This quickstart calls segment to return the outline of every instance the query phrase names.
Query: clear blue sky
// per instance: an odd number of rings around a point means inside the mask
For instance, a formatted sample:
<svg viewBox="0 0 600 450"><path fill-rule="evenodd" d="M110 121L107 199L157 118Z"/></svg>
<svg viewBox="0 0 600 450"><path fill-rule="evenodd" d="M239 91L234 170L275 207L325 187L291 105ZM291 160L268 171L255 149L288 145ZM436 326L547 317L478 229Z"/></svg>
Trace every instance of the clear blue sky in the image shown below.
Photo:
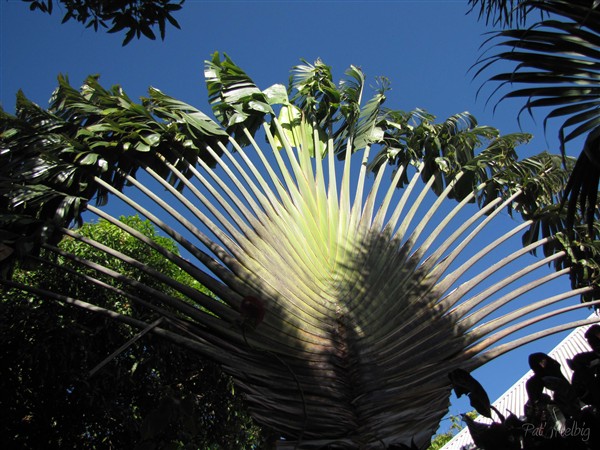
<svg viewBox="0 0 600 450"><path fill-rule="evenodd" d="M502 103L493 115L493 104L485 106L486 94L477 100L475 94L484 78L473 81L469 69L481 53L479 48L485 38L482 34L490 30L473 14L467 15L467 0L413 1L392 0L384 1L223 1L187 0L183 9L175 14L183 30L168 27L165 41L134 40L126 47L121 46L122 34L96 33L75 23L60 24L62 15L59 7L53 16L30 12L26 4L19 0L0 0L0 103L5 110L13 113L15 94L21 88L32 101L44 106L56 84L56 76L60 73L67 74L72 84L78 86L88 74L99 74L102 85L120 84L132 99L144 96L148 86L157 87L167 94L208 110L203 79L203 62L216 50L225 52L263 88L276 83L287 83L290 68L303 58L310 62L319 57L333 68L337 80L350 64L360 66L371 80L380 75L386 75L393 84L386 103L396 109L423 108L443 119L452 114L469 110L483 123L495 126L505 133L519 131L516 114L521 105L517 102ZM474 373L494 399L522 375L527 367L526 356L533 351L549 351L560 338L555 336L495 361ZM555 132L551 129L546 138L539 126L524 116L523 129L537 136L530 145L522 150L522 156L537 153L551 146L550 150L557 151ZM470 410L466 402L456 401L451 410L454 414ZM583 318L588 314L586 309L574 317Z"/></svg>

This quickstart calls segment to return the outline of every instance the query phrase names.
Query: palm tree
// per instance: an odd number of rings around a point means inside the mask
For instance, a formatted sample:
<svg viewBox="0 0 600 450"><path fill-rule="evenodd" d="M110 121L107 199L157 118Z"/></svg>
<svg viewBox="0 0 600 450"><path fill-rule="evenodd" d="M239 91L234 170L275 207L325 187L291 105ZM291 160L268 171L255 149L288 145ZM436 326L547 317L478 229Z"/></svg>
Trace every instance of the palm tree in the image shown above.
<svg viewBox="0 0 600 450"><path fill-rule="evenodd" d="M107 91L92 77L77 91L62 77L47 111L19 95L16 116L3 113L1 147L3 284L100 313L147 332L154 332L220 363L245 393L253 418L277 431L279 448L380 448L427 444L446 410L451 386L447 374L458 367L469 370L537 338L591 321L578 321L519 336L518 332L543 319L585 306L559 303L580 295L594 305L596 266L584 259L563 235L552 235L555 225L547 219L568 176L559 158L545 153L519 162L514 148L530 138L524 134L501 136L495 128L479 125L469 113L460 113L440 123L423 110L408 112L383 108L388 81L382 78L374 96L364 103L364 73L352 65L339 85L333 82L330 68L320 61L295 67L289 89L277 84L263 91L228 58L215 54L205 70L211 106L220 125L198 110L153 89L141 105L132 102L118 86ZM160 314L162 319L151 323L107 309L96 299L80 299L10 281L10 269L18 262L59 267L55 254L96 270L99 276L84 275L86 280ZM83 211L113 223L171 260L214 293L212 297L188 287L93 239L82 236L69 225L82 219ZM55 246L64 235L79 240L153 276L185 297L173 296ZM116 219L110 209L121 214L130 208L145 217L181 246L182 258ZM574 286L523 305L514 302L550 280L571 274ZM506 232L495 226L505 211L524 217ZM101 280L107 275L138 289L135 296ZM538 249L546 255L533 263L527 254ZM525 246L506 245L524 233ZM493 261L488 260L499 249L507 250ZM543 271L546 264L555 264L556 272Z"/></svg>
<svg viewBox="0 0 600 450"><path fill-rule="evenodd" d="M501 100L508 98L525 98L526 102L519 114L539 108L550 109L544 121L545 128L549 119L559 118L563 120L559 130L561 153L565 155L565 144L581 136L587 137L570 180L565 189L565 198L568 202L567 226L572 227L578 202L591 235L597 210L598 183L600 179L600 115L598 107L600 103L600 54L597 49L600 42L600 4L594 0L510 0L470 0L473 9L479 7L480 18L485 15L487 22L508 27L495 33L489 41L500 50L491 56L482 57L479 62L479 73L501 61L515 62L514 71L493 75L489 80L500 83L494 92L507 85L525 85L525 87L510 91L502 96ZM539 14L539 20L526 27L527 18Z"/></svg>

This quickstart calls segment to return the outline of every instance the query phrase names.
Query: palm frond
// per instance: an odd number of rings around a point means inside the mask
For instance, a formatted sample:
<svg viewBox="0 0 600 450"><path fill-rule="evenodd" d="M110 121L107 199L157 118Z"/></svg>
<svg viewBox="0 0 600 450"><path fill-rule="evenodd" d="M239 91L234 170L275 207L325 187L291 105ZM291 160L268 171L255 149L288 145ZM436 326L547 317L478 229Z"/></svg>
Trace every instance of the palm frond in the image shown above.
<svg viewBox="0 0 600 450"><path fill-rule="evenodd" d="M469 0L468 4L472 7L467 11L470 13L478 9L478 19L480 20L485 17L486 24L491 24L495 26L506 26L510 27L514 25L518 26L525 24L528 13L531 12L531 8L527 8L523 6L528 1L520 0Z"/></svg>
<svg viewBox="0 0 600 450"><path fill-rule="evenodd" d="M592 187L593 182L598 180L600 160L592 141L600 128L600 116L598 112L598 102L600 91L600 74L598 66L600 59L600 11L598 3L592 0L580 0L575 2L559 0L543 1L524 1L522 6L533 8L548 14L548 18L537 23L526 29L509 29L495 33L490 41L497 48L503 49L495 54L479 59L477 76L490 67L502 61L509 61L515 64L514 72L496 74L487 80L498 84L493 94L505 86L528 85L534 86L512 90L501 97L500 101L511 98L527 99L518 116L526 111L531 114L538 108L550 109L544 121L544 128L547 128L549 119L561 118L562 122L558 132L561 154L566 155L565 145L576 138L588 134L590 135L568 188L569 208L569 224L574 224L575 204L580 201L583 216L588 224L588 233L593 231L592 223L595 215L597 185Z"/></svg>

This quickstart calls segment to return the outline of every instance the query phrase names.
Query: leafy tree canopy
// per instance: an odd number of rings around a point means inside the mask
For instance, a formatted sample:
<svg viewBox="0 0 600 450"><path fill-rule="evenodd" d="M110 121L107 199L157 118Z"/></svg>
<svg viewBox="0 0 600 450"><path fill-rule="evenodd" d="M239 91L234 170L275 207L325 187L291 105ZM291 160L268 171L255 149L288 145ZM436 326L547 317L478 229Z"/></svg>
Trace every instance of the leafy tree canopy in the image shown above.
<svg viewBox="0 0 600 450"><path fill-rule="evenodd" d="M108 33L114 33L127 30L122 45L126 45L135 37L139 38L143 36L152 40L157 39L153 28L158 24L161 40L165 38L166 27L168 23L177 28L181 28L171 14L181 8L185 0L60 0L56 1L50 0L22 0L30 5L31 11L38 10L45 13L52 14L56 4L64 8L65 14L62 21L64 23L72 19L84 25L88 28L93 27L96 32L100 28L106 28Z"/></svg>

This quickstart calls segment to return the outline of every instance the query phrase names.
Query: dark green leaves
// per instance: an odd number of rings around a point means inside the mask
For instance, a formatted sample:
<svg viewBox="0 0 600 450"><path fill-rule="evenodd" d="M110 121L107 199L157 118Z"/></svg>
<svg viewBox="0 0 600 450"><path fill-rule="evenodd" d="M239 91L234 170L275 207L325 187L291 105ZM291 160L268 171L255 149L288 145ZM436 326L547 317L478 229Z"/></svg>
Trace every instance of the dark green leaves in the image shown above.
<svg viewBox="0 0 600 450"><path fill-rule="evenodd" d="M365 85L365 76L361 69L352 65L345 73L346 77L336 85L333 81L331 68L325 64L320 59L313 64L309 64L305 60L303 65L295 66L290 81L290 90L293 94L292 102L303 111L303 118L334 138L335 152L342 157L347 146L353 151L382 141L384 136L385 116L382 106L385 100L385 92L388 88L387 80L382 78L376 95L364 103Z"/></svg>
<svg viewBox="0 0 600 450"><path fill-rule="evenodd" d="M341 105L342 97L342 91L334 84L330 66L325 65L320 59L313 64L304 61L302 65L294 66L290 81L290 90L294 92L291 101L302 110L308 123L314 123L328 133L332 134L333 126L340 117L336 115ZM356 88L359 92L352 96L346 92L347 108L351 110L346 112L346 117L352 118L356 116L356 107L362 91L362 80L359 80L359 84Z"/></svg>
<svg viewBox="0 0 600 450"><path fill-rule="evenodd" d="M233 63L229 57L225 54L222 61L218 52L214 52L211 61L205 61L205 77L210 103L217 119L226 129L227 133L233 136L243 145L247 142L243 132L245 126L253 135L261 125L265 114L273 114L270 98L258 88L245 72Z"/></svg>
<svg viewBox="0 0 600 450"><path fill-rule="evenodd" d="M210 164L214 163L205 146L210 145L218 150L217 141L226 141L227 135L215 122L191 106L171 98L156 89L151 89L149 98L143 100L141 104L132 102L118 85L108 90L100 85L96 77L89 77L79 91L74 89L64 77L59 77L59 86L53 94L49 109L45 110L26 99L22 93L18 93L15 117L0 110L0 199L1 212L5 214L20 214L43 226L48 219L58 228L79 220L87 202L106 203L108 192L94 181L99 178L119 190L124 188L126 175L134 176L140 167L152 168L169 182L176 183L164 161L168 161L185 174L190 170L185 161L195 164L200 157Z"/></svg>
<svg viewBox="0 0 600 450"><path fill-rule="evenodd" d="M476 119L467 112L455 115L440 123L435 123L435 117L422 111L418 110L408 114L397 111L388 111L380 123L385 132L380 152L373 161L373 168L385 160L402 167L423 161L422 177L426 181L435 176L436 178L432 187L437 194L441 193L449 183L453 182L458 172L465 172L451 194L453 198L461 199L473 192L476 186L485 181L490 180L499 172L517 161L515 146L528 141L530 135L520 134L501 136L499 131L491 127L478 125ZM485 204L493 198L484 197L482 192L479 203ZM409 179L405 178L400 181L401 185L407 183Z"/></svg>
<svg viewBox="0 0 600 450"><path fill-rule="evenodd" d="M100 28L108 28L110 22L111 28L106 32L114 33L126 30L123 46L127 44L135 37L139 38L143 36L154 41L156 36L152 28L158 24L161 40L165 38L166 22L179 29L180 27L177 21L173 18L172 12L180 10L185 0L126 0L122 1L70 0L59 0L58 2L65 13L62 24L72 19L96 31ZM30 10L39 10L44 13L53 14L53 0L21 0L30 4Z"/></svg>

